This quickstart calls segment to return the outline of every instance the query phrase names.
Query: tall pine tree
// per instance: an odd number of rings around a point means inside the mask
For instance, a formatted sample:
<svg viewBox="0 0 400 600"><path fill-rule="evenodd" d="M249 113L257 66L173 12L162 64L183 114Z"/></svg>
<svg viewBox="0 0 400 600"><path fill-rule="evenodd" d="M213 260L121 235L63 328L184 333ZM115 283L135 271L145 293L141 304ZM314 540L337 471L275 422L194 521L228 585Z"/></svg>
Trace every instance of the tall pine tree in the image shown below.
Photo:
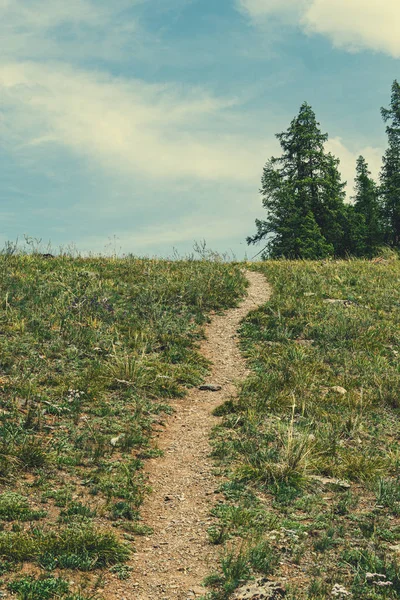
<svg viewBox="0 0 400 600"><path fill-rule="evenodd" d="M354 253L358 255L366 255L370 257L374 255L383 242L383 235L381 219L381 213L379 201L378 187L372 178L366 160L362 155L358 157L356 169L354 207L355 212L363 218L359 225L360 242L359 246Z"/></svg>
<svg viewBox="0 0 400 600"><path fill-rule="evenodd" d="M345 191L338 169L339 161L329 153L325 152L324 146L329 136L322 133L311 106L304 102L298 115L291 123L287 131L276 135L284 152L280 158L272 157L265 165L262 178L262 203L267 212L267 219L263 221L256 221L257 233L246 240L250 245L266 239L267 243L263 256L295 258L318 258L334 254L343 254L346 249L344 242L346 211L344 204Z"/></svg>
<svg viewBox="0 0 400 600"><path fill-rule="evenodd" d="M381 111L383 119L387 123L386 132L388 136L388 147L383 158L383 165L380 178L381 182L380 190L382 201L385 235L385 242L396 248L400 248L400 87L399 83L395 80L392 86L391 103L389 109L382 108Z"/></svg>

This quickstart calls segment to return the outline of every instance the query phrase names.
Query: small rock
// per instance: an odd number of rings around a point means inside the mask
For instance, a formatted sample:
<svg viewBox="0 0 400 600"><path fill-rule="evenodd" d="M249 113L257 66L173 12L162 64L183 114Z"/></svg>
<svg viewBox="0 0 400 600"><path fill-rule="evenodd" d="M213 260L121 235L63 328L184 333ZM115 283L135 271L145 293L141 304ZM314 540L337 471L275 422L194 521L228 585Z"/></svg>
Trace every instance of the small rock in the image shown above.
<svg viewBox="0 0 400 600"><path fill-rule="evenodd" d="M189 590L189 593L191 593L195 595L195 597L204 595L205 591L205 589L197 586L193 587Z"/></svg>
<svg viewBox="0 0 400 600"><path fill-rule="evenodd" d="M314 341L313 339L304 339L299 338L295 339L295 341L298 345L305 346L309 346L313 345Z"/></svg>
<svg viewBox="0 0 400 600"><path fill-rule="evenodd" d="M337 299L327 298L329 299L324 299L323 302L327 304L343 304L345 301L341 299Z"/></svg>
<svg viewBox="0 0 400 600"><path fill-rule="evenodd" d="M125 436L124 432L116 437L110 439L110 443L113 447L117 446L120 441L125 437Z"/></svg>
<svg viewBox="0 0 400 600"><path fill-rule="evenodd" d="M345 395L347 392L348 391L344 388L340 386L333 386L331 389L331 391L335 392L341 395Z"/></svg>
<svg viewBox="0 0 400 600"><path fill-rule="evenodd" d="M353 595L346 588L338 584L335 584L331 592L332 596L342 599L351 597Z"/></svg>
<svg viewBox="0 0 400 600"><path fill-rule="evenodd" d="M367 581L371 581L375 579L381 580L385 580L386 579L386 575L385 574L373 573L367 572L365 575Z"/></svg>
<svg viewBox="0 0 400 600"><path fill-rule="evenodd" d="M351 488L351 485L346 481L335 478L314 475L310 478L316 481L317 481L323 485L335 485L342 488L347 489Z"/></svg>
<svg viewBox="0 0 400 600"><path fill-rule="evenodd" d="M327 304L340 304L345 307L360 306L358 303L352 300L346 299L334 299L328 298L330 299L324 299L323 302ZM361 308L369 308L365 306Z"/></svg>
<svg viewBox="0 0 400 600"><path fill-rule="evenodd" d="M199 386L199 388L198 389L202 391L207 391L216 392L221 390L222 388L222 386L213 384L206 384Z"/></svg>

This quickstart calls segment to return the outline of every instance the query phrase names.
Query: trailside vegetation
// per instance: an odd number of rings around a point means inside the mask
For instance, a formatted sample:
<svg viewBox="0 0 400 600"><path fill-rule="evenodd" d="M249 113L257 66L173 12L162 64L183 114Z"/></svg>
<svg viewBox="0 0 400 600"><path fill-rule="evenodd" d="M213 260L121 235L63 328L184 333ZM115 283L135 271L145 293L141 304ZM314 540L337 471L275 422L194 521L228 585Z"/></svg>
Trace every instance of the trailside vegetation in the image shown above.
<svg viewBox="0 0 400 600"><path fill-rule="evenodd" d="M241 326L241 345L253 372L242 385L239 398L225 403L215 411L223 420L213 433L214 455L223 478L220 488L225 500L216 504L213 513L217 520L209 530L210 542L221 546L221 564L207 580L210 590L208 600L226 600L249 580L265 577L285 587L287 600L328 600L333 598L369 600L396 599L400 594L400 534L399 425L400 389L399 365L400 323L399 299L400 262L394 252L392 257L376 262L361 260L331 261L268 261L253 267L265 274L274 289L269 303L250 313Z"/></svg>
<svg viewBox="0 0 400 600"><path fill-rule="evenodd" d="M209 366L197 350L209 312L233 306L244 293L246 281L238 266L211 260L168 261L164 260L54 257L3 253L0 257L0 337L0 596L8 595L4 588L21 600L83 600L95 597L105 569L109 578L129 578L130 567L124 564L134 547L135 536L151 533L140 519L140 508L148 487L142 468L145 460L160 454L150 439L153 427L162 425L170 409L168 399L185 395L186 389L202 382Z"/></svg>
<svg viewBox="0 0 400 600"><path fill-rule="evenodd" d="M268 159L263 171L261 186L262 203L267 213L266 220L256 220L256 234L247 238L248 244L264 243L262 258L317 259L333 256L340 257L352 256L365 257L374 256L384 244L396 249L400 248L400 86L397 81L393 82L390 109L382 109L382 117L387 124L388 148L383 159L383 165L379 185L373 181L365 157L359 156L356 167L355 194L351 203L346 203L345 184L341 179L338 159L324 149L329 136L322 132L312 107L305 102L287 130L276 135L282 148L282 156Z"/></svg>

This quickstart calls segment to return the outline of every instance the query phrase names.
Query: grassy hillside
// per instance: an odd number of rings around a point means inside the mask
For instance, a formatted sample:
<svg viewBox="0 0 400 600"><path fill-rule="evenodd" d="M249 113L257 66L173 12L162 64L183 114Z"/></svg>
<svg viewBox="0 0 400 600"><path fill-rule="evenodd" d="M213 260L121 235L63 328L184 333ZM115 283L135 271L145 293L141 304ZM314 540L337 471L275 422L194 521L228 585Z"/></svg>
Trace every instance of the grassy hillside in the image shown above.
<svg viewBox="0 0 400 600"><path fill-rule="evenodd" d="M157 453L151 443L152 427L162 425L163 415L169 412L168 398L184 396L186 388L199 384L207 371L207 364L196 351L209 312L233 306L244 292L246 283L238 267L215 262L199 261L177 261L52 258L1 255L0 260L0 566L1 587L23 600L57 598L80 600L93 597L93 589L101 585L101 576L94 579L89 573L110 567L120 578L130 575L123 564L134 544L134 537L147 532L141 523L139 509L147 489L142 473L143 460ZM72 571L75 585L69 585Z"/></svg>
<svg viewBox="0 0 400 600"><path fill-rule="evenodd" d="M271 575L285 583L291 599L353 598L371 600L400 597L400 449L400 261L390 260L376 263L364 261L328 262L268 262L257 267L273 285L273 296L268 304L248 316L241 328L242 348L250 363L252 375L244 384L238 401L227 403L217 411L224 423L214 433L214 454L229 479L222 487L226 500L214 510L220 525L209 530L210 541L224 548L221 569L209 578L213 598L223 599L251 575Z"/></svg>

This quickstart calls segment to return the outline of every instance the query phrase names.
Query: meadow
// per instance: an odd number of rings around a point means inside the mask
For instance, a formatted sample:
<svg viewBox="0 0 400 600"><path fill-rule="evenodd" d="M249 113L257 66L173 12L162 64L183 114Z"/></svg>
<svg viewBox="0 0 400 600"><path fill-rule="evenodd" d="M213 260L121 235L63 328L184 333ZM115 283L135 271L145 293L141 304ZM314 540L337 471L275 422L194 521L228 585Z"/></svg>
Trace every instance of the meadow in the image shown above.
<svg viewBox="0 0 400 600"><path fill-rule="evenodd" d="M203 382L208 366L197 350L211 312L234 306L245 291L246 281L238 266L207 260L164 261L144 259L85 258L66 256L51 257L4 252L0 257L0 582L2 597L12 596L22 600L85 600L101 597L102 575L107 569L123 580L131 574L125 562L134 549L136 536L151 534L140 518L140 505L149 490L142 470L146 459L159 453L151 438L155 428L162 429L165 417L171 411L167 400L184 396L187 389Z"/></svg>
<svg viewBox="0 0 400 600"><path fill-rule="evenodd" d="M210 542L221 546L221 567L207 578L211 591L206 597L221 600L226 599L248 579L263 576L282 582L290 600L341 598L376 600L400 597L400 448L400 261L389 253L388 257L375 260L321 261L269 261L253 267L265 274L274 289L269 303L250 314L241 327L241 347L252 369L251 376L242 384L239 398L226 403L215 411L223 420L213 433L214 456L225 482L220 486L226 500L213 509L219 523L209 529Z"/></svg>
<svg viewBox="0 0 400 600"><path fill-rule="evenodd" d="M160 455L152 435L164 427L170 399L183 397L189 388L204 382L209 366L199 352L205 325L214 313L235 306L247 291L243 267L260 270L272 286L271 301L249 314L240 327L240 345L252 372L237 395L214 411L221 421L212 434L213 455L224 499L213 506L214 525L208 530L209 542L220 547L221 563L207 579L208 600L227 600L247 581L265 576L281 583L289 600L347 598L369 600L394 599L400 596L400 425L400 260L391 252L378 260L316 261L270 261L243 265L210 258L167 261L131 258L87 258L3 252L0 258L0 596L28 600L93 600L103 598L103 579L105 572L123 580L133 575L127 563L139 535L152 536L140 515L141 504L150 491L144 474L146 459Z"/></svg>

